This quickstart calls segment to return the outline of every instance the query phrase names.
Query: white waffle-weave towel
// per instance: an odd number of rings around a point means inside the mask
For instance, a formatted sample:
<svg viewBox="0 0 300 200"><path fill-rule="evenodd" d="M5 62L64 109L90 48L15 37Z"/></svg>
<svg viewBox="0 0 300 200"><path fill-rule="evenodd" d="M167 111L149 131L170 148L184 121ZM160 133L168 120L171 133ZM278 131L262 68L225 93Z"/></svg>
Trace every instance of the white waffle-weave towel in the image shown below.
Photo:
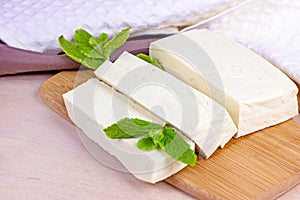
<svg viewBox="0 0 300 200"><path fill-rule="evenodd" d="M132 33L151 28L159 29L160 28L173 32L177 32L177 26L192 24L219 11L240 0L175 0L92 0L88 1L84 0L2 0L0 3L0 39L9 45L19 48L40 52L53 51L57 51L59 47L57 39L60 35L64 35L67 39L71 39L76 29L83 28L95 35L105 32L110 35L115 33L128 26L132 26Z"/></svg>

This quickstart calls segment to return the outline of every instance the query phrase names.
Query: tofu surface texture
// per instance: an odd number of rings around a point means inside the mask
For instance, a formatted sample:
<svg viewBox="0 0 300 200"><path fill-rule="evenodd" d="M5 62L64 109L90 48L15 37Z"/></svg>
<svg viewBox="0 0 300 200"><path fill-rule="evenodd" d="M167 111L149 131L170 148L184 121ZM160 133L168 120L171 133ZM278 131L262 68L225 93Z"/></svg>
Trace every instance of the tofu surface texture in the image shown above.
<svg viewBox="0 0 300 200"><path fill-rule="evenodd" d="M164 120L179 130L189 138L194 141L199 148L199 152L203 157L208 158L219 147L223 147L235 134L237 129L233 121L225 108L210 98L166 72L125 51L114 63L107 61L95 71L95 75L101 80L112 86L118 90L123 94L128 96L161 119Z"/></svg>
<svg viewBox="0 0 300 200"><path fill-rule="evenodd" d="M105 136L103 129L115 123L119 120L126 117L142 119L162 124L165 122L157 118L143 108L115 90L111 87L95 78L93 78L78 86L74 89L64 94L63 97L67 110L69 116L74 123L92 140L97 143L106 151L117 158L124 166L130 172L137 178L147 182L154 183L162 180L168 177L186 167L186 164L175 160L168 155L163 151L154 150L150 151L140 151L137 146L138 138L128 139L111 139ZM195 149L195 144L187 139L183 137L190 145L190 149Z"/></svg>
<svg viewBox="0 0 300 200"><path fill-rule="evenodd" d="M297 98L298 88L286 75L270 63L252 51L220 33L202 29L204 30L194 30L161 39L151 43L150 48L150 56L160 62L166 71L189 84L196 89L206 94L224 106L225 106L238 128L238 132L236 138L285 121L297 115L298 111Z"/></svg>

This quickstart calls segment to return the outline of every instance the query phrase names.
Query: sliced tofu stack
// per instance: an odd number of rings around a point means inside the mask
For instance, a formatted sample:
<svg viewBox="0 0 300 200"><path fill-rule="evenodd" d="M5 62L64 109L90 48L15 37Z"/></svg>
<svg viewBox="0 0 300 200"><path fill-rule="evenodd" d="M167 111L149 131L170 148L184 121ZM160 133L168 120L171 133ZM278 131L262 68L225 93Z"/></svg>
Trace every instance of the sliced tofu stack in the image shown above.
<svg viewBox="0 0 300 200"><path fill-rule="evenodd" d="M235 125L225 108L210 98L198 91L166 72L125 51L114 63L107 61L95 71L95 75L100 79L117 89L123 94L131 98L158 117L166 121L183 133L190 139L194 141L199 148L200 153L207 159L219 146L223 147L235 134L237 130Z"/></svg>
<svg viewBox="0 0 300 200"><path fill-rule="evenodd" d="M168 177L184 168L186 164L174 160L163 151L154 150L150 151L140 151L136 145L139 138L129 139L108 139L103 131L103 129L115 123L119 120L126 117L138 118L163 124L165 123L154 116L143 108L116 91L104 83L95 78L89 80L63 95L63 98L70 118L88 137L100 145L105 150L115 157L137 178L151 183L155 183ZM195 149L195 144L182 137L190 144L191 149Z"/></svg>
<svg viewBox="0 0 300 200"><path fill-rule="evenodd" d="M242 136L287 120L298 114L297 103L297 86L283 73L267 61L252 51L219 33L206 30L193 30L183 33L168 37L151 43L150 48L150 55L153 59L157 59L163 66L166 71L184 81L198 90L206 94L224 106L225 106L238 128L238 133L236 137Z"/></svg>

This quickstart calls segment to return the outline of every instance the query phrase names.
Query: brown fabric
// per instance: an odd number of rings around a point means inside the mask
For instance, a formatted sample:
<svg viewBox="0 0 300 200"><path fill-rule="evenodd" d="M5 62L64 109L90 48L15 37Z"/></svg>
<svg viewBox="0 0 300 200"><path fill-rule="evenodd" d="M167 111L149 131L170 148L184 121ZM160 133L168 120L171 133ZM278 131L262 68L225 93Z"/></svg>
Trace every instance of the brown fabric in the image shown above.
<svg viewBox="0 0 300 200"><path fill-rule="evenodd" d="M15 48L2 44L0 44L0 75L13 74L28 72L50 71L57 70L62 70L77 69L82 65L63 55L54 55L39 53L31 51L23 50ZM151 42L164 36L152 36L148 38L141 38L134 40L128 41L111 55L111 60L114 61L124 51L130 52L134 54L141 53L148 53L148 49Z"/></svg>
<svg viewBox="0 0 300 200"><path fill-rule="evenodd" d="M34 52L30 51L22 50L15 48L2 44L0 44L0 75L13 74L26 72L47 71L53 70L74 69L79 68L80 64L72 60L64 55L51 55Z"/></svg>

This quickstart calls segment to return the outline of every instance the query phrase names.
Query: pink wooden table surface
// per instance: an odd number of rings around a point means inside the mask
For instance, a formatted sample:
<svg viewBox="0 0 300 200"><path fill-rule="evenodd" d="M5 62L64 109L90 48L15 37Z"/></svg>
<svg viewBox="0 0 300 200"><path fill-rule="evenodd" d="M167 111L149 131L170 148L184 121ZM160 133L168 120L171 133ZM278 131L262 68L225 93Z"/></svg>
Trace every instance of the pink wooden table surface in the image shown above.
<svg viewBox="0 0 300 200"><path fill-rule="evenodd" d="M6 200L15 199L104 199L131 199L135 198L140 199L194 199L192 197L163 182L153 185L139 181L129 174L116 171L103 165L87 153L79 139L74 126L53 112L40 101L38 95L38 88L52 74L37 74L33 75L21 75L0 77L0 199ZM300 185L299 185L278 199L285 200L300 199Z"/></svg>

